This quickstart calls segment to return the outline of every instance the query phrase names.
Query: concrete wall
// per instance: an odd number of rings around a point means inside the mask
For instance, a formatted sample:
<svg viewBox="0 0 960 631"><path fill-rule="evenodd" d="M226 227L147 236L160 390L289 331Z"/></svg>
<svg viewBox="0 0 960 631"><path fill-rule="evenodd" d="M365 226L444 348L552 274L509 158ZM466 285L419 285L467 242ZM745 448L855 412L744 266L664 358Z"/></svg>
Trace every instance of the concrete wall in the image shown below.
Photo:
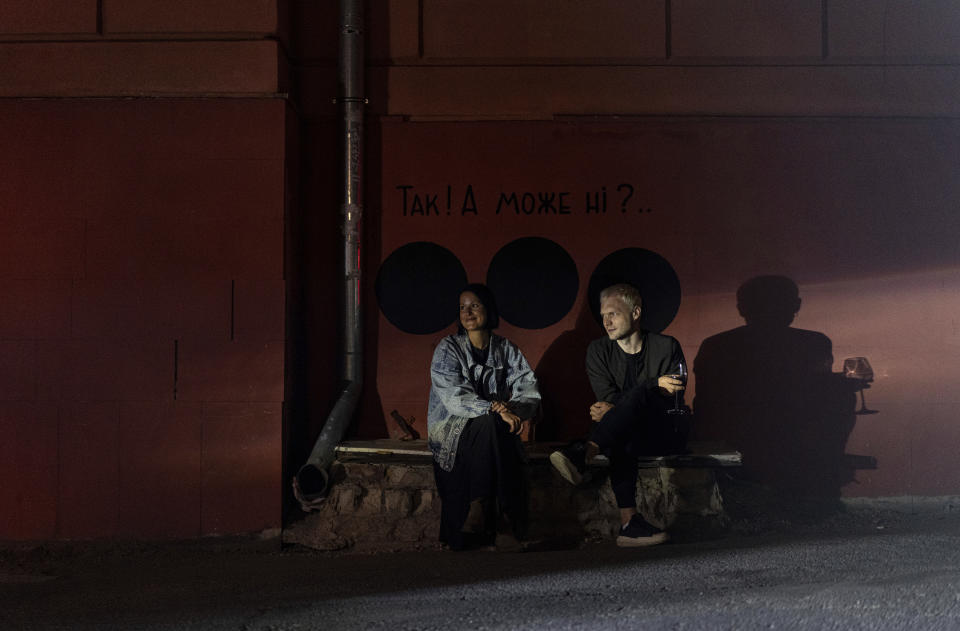
<svg viewBox="0 0 960 631"><path fill-rule="evenodd" d="M665 332L678 336L692 362L704 338L742 325L733 296L740 283L758 274L784 274L799 283L803 303L794 326L823 332L832 339L835 372L845 357L867 355L878 374L866 401L881 413L853 418L846 452L876 457L877 470L861 470L843 490L846 495L950 494L960 492L960 472L954 463L956 398L950 385L958 375L948 356L958 342L951 314L958 284L957 217L960 10L951 2L796 0L772 2L665 0L644 2L425 2L374 3L370 110L379 117L382 139L370 147L380 164L369 189L367 230L381 262L417 241L437 244L452 252L470 281L484 281L495 256L516 238L543 237L560 246L576 264L576 300L556 323L532 329L506 323L500 331L518 343L538 370L579 374L583 343L598 334L586 313L587 284L601 258L621 248L640 247L661 254L678 274L683 300ZM388 412L396 408L425 430L429 353L449 326L432 333L410 333L383 316L369 339L381 413L362 417L357 434L382 437L392 430ZM552 396L554 435L574 435L588 424L578 410L587 394L564 375ZM570 213L496 214L499 196L503 193L569 193ZM323 95L304 73L304 107L322 111ZM609 213L588 215L586 196L607 190ZM784 446L804 431L802 427L783 432ZM468 185L475 205L463 213ZM553 368L557 359L569 361L569 368Z"/></svg>
<svg viewBox="0 0 960 631"><path fill-rule="evenodd" d="M210 2L43 1L5 1L0 9L0 137L0 346L4 360L0 365L0 539L131 537L180 537L256 531L281 525L285 312L284 228L297 177L286 139L297 122L283 96L287 85L283 7L274 1Z"/></svg>
<svg viewBox="0 0 960 631"><path fill-rule="evenodd" d="M397 328L379 311L374 282L384 260L408 242L429 241L450 249L472 280L482 280L495 253L519 237L549 238L575 262L577 289L568 312L546 328L503 327L537 366L558 341L575 377L581 344L594 333L585 304L587 282L601 257L621 247L644 247L664 257L676 272L683 298L669 327L693 357L705 336L739 325L732 291L754 273L783 273L800 283L804 302L796 324L831 336L835 358L866 354L879 373L867 400L881 414L857 419L847 451L878 457L879 469L860 472L845 494L957 493L960 481L950 453L957 402L951 390L956 274L956 166L960 11L948 0L643 1L639 2L377 0L368 3L369 107L365 249L369 386L355 434L387 436L385 414L395 407L424 425L428 353L442 331L413 335ZM336 9L333 2L242 0L238 2L10 0L0 7L0 203L6 228L0 235L0 341L7 359L0 368L0 539L187 536L250 531L279 526L288 470L304 455L337 394L335 124ZM537 225L523 216L500 221L489 210L502 191L568 191L578 200L607 186L608 222L588 223L584 207ZM475 186L477 215L403 216L397 185L463 192ZM651 212L617 214L621 183L634 187L632 203ZM553 396L554 409L574 409L573 393ZM571 417L553 429L572 432L582 420Z"/></svg>

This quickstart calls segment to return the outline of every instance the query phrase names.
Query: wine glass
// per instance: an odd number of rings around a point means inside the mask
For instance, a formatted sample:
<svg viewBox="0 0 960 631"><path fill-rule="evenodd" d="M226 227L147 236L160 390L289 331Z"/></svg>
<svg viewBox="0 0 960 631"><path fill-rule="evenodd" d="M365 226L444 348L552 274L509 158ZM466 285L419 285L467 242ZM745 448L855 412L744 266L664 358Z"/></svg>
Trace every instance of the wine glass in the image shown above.
<svg viewBox="0 0 960 631"><path fill-rule="evenodd" d="M677 367L673 373L669 374L670 377L680 380L684 385L686 384L688 372L684 362L680 360ZM680 403L681 395L681 391L678 390L674 395L675 399L673 408L667 411L668 414L686 414L687 410L682 407Z"/></svg>
<svg viewBox="0 0 960 631"><path fill-rule="evenodd" d="M867 409L865 403L864 390L870 387L869 385L874 379L874 372L866 357L853 357L844 359L843 363L842 372L845 377L849 379L856 380L861 399L861 408L854 413L860 415L875 414L879 411Z"/></svg>

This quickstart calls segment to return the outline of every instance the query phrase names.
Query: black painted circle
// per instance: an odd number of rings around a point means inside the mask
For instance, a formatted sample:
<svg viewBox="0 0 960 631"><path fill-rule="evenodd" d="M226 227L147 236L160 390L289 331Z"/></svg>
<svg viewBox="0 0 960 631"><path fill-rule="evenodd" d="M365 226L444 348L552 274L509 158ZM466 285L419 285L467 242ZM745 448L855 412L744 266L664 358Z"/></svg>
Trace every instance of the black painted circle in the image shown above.
<svg viewBox="0 0 960 631"><path fill-rule="evenodd" d="M513 325L528 329L540 329L552 325L564 317L572 308L579 289L579 281L576 264L563 247L551 240L538 237L526 237L512 241L499 250L493 258L488 268L487 285L496 297L501 317Z"/></svg>
<svg viewBox="0 0 960 631"><path fill-rule="evenodd" d="M457 319L458 292L467 284L466 273L458 258L450 250L431 242L413 242L399 247L382 262L375 283L375 289L381 311L390 323L405 332L413 334L429 334L442 330Z"/></svg>
<svg viewBox="0 0 960 631"><path fill-rule="evenodd" d="M655 252L641 248L626 248L617 251L604 258L598 265L591 276L588 288L588 300L595 319L600 323L599 308L599 295L602 290L612 285L625 282L633 285L639 289L643 299L641 325L644 329L659 333L669 325L677 314L681 300L681 290L678 277L668 261Z"/></svg>

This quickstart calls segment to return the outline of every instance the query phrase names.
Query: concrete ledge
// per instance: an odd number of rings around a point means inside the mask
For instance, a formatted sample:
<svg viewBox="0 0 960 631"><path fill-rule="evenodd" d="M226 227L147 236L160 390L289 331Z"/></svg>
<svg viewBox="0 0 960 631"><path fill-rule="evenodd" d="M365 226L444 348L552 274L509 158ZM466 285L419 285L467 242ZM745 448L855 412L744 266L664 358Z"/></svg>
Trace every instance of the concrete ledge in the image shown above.
<svg viewBox="0 0 960 631"><path fill-rule="evenodd" d="M338 459L331 471L333 483L328 497L321 509L292 524L284 532L282 541L322 550L352 550L360 552L436 548L440 514L440 504L434 481L432 462L422 442L387 448L387 442L379 443L380 450L358 451L357 444L338 447ZM530 517L529 538L564 545L613 538L619 526L619 513L603 464L592 467L592 480L579 488L571 486L553 470L546 458L547 450L531 448L526 473L528 482ZM682 467L654 466L640 469L638 476L638 508L648 521L684 536L723 528L726 520L713 466Z"/></svg>
<svg viewBox="0 0 960 631"><path fill-rule="evenodd" d="M721 445L713 443L691 443L689 453L672 455L638 457L639 465L644 468L659 467L687 468L736 467L741 466L742 458L740 452L727 449ZM430 459L431 454L425 440L374 439L342 442L335 448L335 452L343 459L360 459L378 456L382 457L397 456ZM526 456L532 461L546 460L553 451L564 443L551 442L525 443ZM598 466L608 465L605 455L595 457L594 464Z"/></svg>

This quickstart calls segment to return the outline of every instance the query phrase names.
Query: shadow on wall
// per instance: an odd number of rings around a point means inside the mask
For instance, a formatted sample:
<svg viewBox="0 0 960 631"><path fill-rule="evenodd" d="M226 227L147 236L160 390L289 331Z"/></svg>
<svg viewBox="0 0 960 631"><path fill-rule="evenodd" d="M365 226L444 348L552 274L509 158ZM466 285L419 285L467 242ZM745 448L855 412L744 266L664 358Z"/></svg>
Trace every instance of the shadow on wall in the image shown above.
<svg viewBox="0 0 960 631"><path fill-rule="evenodd" d="M595 400L585 373L585 353L589 343L604 333L594 318L589 303L584 300L574 328L563 333L548 347L535 369L543 399L543 420L537 428L537 441L553 441L568 440L588 435L592 423L589 414L589 407Z"/></svg>
<svg viewBox="0 0 960 631"><path fill-rule="evenodd" d="M853 472L843 451L855 423L855 385L841 373L832 373L832 341L823 333L789 327L802 304L796 282L783 276L759 276L743 283L737 293L737 306L747 324L705 339L696 358L695 438L699 440L720 440L743 453L741 477L772 486L797 496L824 499L839 499L841 486L853 480Z"/></svg>

